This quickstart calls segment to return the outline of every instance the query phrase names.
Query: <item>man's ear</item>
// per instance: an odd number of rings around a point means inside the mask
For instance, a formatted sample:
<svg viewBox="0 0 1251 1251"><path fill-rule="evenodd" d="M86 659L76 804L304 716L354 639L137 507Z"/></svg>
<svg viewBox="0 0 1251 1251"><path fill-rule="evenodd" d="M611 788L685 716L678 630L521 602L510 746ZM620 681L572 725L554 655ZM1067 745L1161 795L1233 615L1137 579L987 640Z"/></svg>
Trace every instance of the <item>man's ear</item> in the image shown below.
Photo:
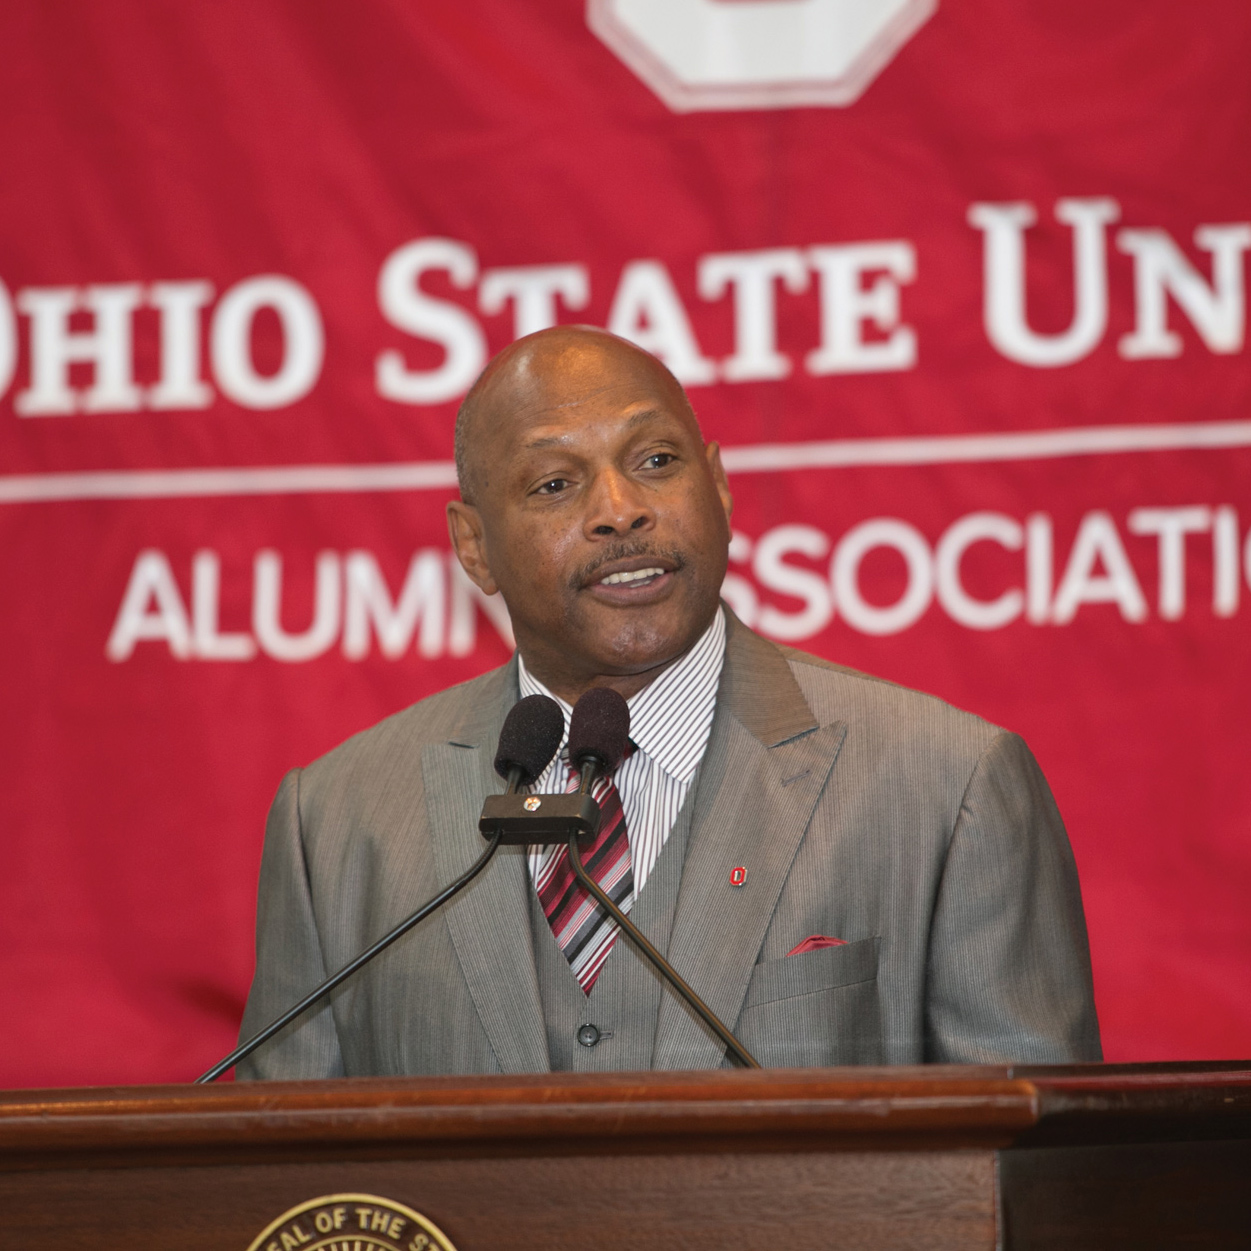
<svg viewBox="0 0 1251 1251"><path fill-rule="evenodd" d="M733 499L728 486L728 481L720 457L719 444L714 441L707 444L705 454L710 472L725 513L727 524L731 521L733 509Z"/></svg>
<svg viewBox="0 0 1251 1251"><path fill-rule="evenodd" d="M491 573L485 548L484 531L481 515L475 507L460 500L449 501L446 510L450 542L462 567L471 580L487 595L497 594L498 587Z"/></svg>

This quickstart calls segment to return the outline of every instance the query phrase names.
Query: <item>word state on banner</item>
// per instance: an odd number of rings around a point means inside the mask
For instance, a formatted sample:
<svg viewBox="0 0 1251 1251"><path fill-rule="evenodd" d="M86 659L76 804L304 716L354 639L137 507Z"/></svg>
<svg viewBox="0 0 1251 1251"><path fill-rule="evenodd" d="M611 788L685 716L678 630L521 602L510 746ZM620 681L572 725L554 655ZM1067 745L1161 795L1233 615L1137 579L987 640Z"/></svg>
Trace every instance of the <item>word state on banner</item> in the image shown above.
<svg viewBox="0 0 1251 1251"><path fill-rule="evenodd" d="M274 274L244 278L215 299L209 280L24 287L11 294L0 280L0 396L17 378L21 344L18 315L28 318L29 381L12 398L18 417L53 417L84 413L211 408L217 392L246 409L272 409L292 405L313 393L324 367L325 337L321 312L309 289L293 278ZM910 239L890 239L709 253L695 258L693 289L703 303L732 302L733 344L729 354L709 354L669 266L659 257L627 260L613 282L605 326L659 356L686 386L783 380L799 369L812 376L910 370L918 363L918 339L903 310L904 290L919 279L918 249ZM590 305L592 269L580 262L483 268L471 243L447 238L420 238L399 246L384 260L377 278L378 307L387 326L440 348L443 359L433 367L415 368L401 347L382 348L373 361L375 391L388 402L438 406L463 395L490 355L483 320L510 312L514 339L547 327ZM1052 333L1034 331L1027 318L1027 233L1039 215L1029 203L973 203L966 221L983 235L983 325L988 341L1003 358L1035 369L1071 365L1092 353L1106 335L1109 303L1108 238L1121 210L1112 198L1059 198L1054 216L1072 232L1074 314L1067 329ZM1178 308L1213 354L1237 353L1246 345L1246 254L1251 248L1251 222L1197 225L1192 242L1208 259L1209 278L1166 230L1139 227L1119 229L1111 242L1133 261L1134 326L1116 344L1124 360L1176 357L1184 346L1168 318ZM817 325L811 342L780 343L778 302L815 293ZM135 319L155 315L160 374L142 385L136 380ZM253 328L262 312L277 321L281 344L276 365L264 369L253 356ZM436 296L422 285L431 278L465 297ZM90 385L74 385L70 368L77 364L91 370ZM74 316L90 320L90 329L75 328ZM200 348L207 327L207 370Z"/></svg>
<svg viewBox="0 0 1251 1251"><path fill-rule="evenodd" d="M1126 623L1181 620L1191 607L1188 589L1194 567L1204 565L1213 616L1228 618L1240 611L1243 581L1251 587L1251 532L1242 541L1237 511L1230 505L1132 508L1121 526L1107 510L1091 510L1081 518L1067 553L1057 553L1053 519L1041 511L1019 519L1000 512L978 511L959 517L932 544L916 526L898 517L868 517L834 540L815 525L788 523L771 528L755 539L735 531L723 595L746 624L777 640L794 643L815 637L837 619L856 632L877 636L897 634L915 625L936 605L957 626L982 631L1001 629L1021 619L1036 626L1067 626L1089 605L1112 604ZM222 566L216 551L194 553L186 596L168 554L151 548L136 555L105 649L109 661L125 663L141 644L161 644L175 660L248 661L264 656L289 664L310 661L337 649L346 661L361 661L374 651L391 660L415 651L422 659L468 656L476 649L478 614L483 614L507 646L513 645L503 600L481 595L451 553L426 548L412 555L402 584L394 595L373 553L323 551L315 557L312 621L299 632L284 628L282 556L270 548L256 553L251 572L251 631L223 631L219 612ZM965 576L966 557L980 543L1017 555L1016 571L994 595L973 593ZM865 589L865 562L884 551L904 567L903 587L894 602L880 603ZM1134 565L1123 534L1155 540L1154 602L1148 597L1152 571Z"/></svg>

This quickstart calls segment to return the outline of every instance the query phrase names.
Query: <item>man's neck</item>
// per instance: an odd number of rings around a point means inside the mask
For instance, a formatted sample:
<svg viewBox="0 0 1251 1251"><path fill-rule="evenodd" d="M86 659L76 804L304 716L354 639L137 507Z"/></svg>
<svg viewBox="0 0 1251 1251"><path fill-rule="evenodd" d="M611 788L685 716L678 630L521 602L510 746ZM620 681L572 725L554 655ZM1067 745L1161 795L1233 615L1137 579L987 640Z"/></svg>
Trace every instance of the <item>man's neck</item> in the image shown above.
<svg viewBox="0 0 1251 1251"><path fill-rule="evenodd" d="M651 668L632 674L589 674L573 675L567 671L553 672L543 668L541 662L537 664L522 650L521 654L528 672L556 696L572 706L588 690L603 687L615 690L628 700L653 682L686 654L689 648L678 655L664 661Z"/></svg>
<svg viewBox="0 0 1251 1251"><path fill-rule="evenodd" d="M551 693L571 706L589 690L602 687L615 690L627 701L649 686L692 654L724 618L719 602L709 619L684 648L654 664L631 672L600 672L589 667L582 669L571 667L570 657L553 655L542 639L534 640L519 634L517 646L526 673Z"/></svg>

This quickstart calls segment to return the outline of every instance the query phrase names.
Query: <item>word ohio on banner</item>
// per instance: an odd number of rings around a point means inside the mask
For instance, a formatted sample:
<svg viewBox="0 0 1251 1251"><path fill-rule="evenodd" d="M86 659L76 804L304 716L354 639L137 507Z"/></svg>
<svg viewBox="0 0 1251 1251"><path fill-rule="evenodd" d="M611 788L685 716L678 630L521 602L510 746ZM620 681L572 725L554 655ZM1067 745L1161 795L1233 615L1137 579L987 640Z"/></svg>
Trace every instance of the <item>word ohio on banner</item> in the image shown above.
<svg viewBox="0 0 1251 1251"><path fill-rule="evenodd" d="M957 518L933 545L915 525L896 517L874 517L852 526L836 540L815 525L790 523L771 528L755 539L735 531L723 594L741 619L764 634L785 643L812 639L837 619L863 635L891 635L907 630L936 607L952 621L971 630L999 630L1021 619L1035 626L1068 626L1086 605L1112 604L1126 623L1179 620L1192 610L1230 618L1239 612L1244 581L1251 588L1251 531L1242 539L1237 510L1230 505L1134 508L1119 522L1105 509L1086 512L1067 551L1057 554L1053 519L1041 511L1021 519L986 510ZM390 587L375 553L322 551L315 556L311 618L301 629L291 629L283 605L284 557L273 548L256 552L251 568L228 571L251 587L250 628L224 627L219 614L223 568L218 552L201 549L182 570L159 548L137 554L104 650L111 662L127 662L141 644L163 645L174 659L245 662L264 656L287 663L307 662L337 649L347 661L363 660L374 650L393 660L414 649L422 658L465 657L475 651L480 612L509 648L514 643L502 599L483 595L466 577L452 553L428 547L412 554L402 585ZM1127 535L1149 540L1153 549L1132 560ZM1206 590L1206 604L1191 605L1194 584Z"/></svg>
<svg viewBox="0 0 1251 1251"><path fill-rule="evenodd" d="M27 381L12 398L18 417L210 408L218 393L245 409L266 410L290 406L312 394L321 376L327 347L322 312L313 294L293 277L267 273L242 279L219 294L209 279L22 287L12 295L0 280L0 396L13 384L21 359L18 313L28 319ZM658 355L685 385L781 380L798 368L810 376L910 370L918 363L918 335L903 311L903 290L919 278L918 248L910 239L892 239L711 253L696 258L693 287L703 303L732 301L733 350L718 359L701 344L670 267L656 257L628 260L613 280L606 327ZM1245 254L1251 246L1251 222L1197 225L1192 243L1208 259L1206 276L1168 231L1142 226L1111 230L1122 210L1111 197L1058 198L1054 218L1072 233L1073 315L1066 330L1043 334L1032 329L1027 316L1027 232L1039 217L1032 203L973 203L966 221L983 235L983 323L988 340L1005 359L1039 369L1073 364L1096 350L1109 326L1109 241L1132 261L1133 328L1116 341L1122 359L1175 358L1184 344L1168 320L1172 300L1212 354L1236 353L1245 345ZM381 350L373 363L376 395L401 404L436 405L459 399L485 364L490 353L483 319L510 315L512 337L521 337L589 307L592 296L592 268L581 262L482 268L475 248L465 241L431 236L406 243L387 256L377 277L377 305L387 325L439 349L443 360L431 368L416 368L400 347ZM779 301L815 295L816 341L788 344L779 337ZM265 319L274 340L258 360L256 328ZM76 384L70 369L76 364L92 368L90 385ZM139 361L158 361L156 377L141 382ZM469 299L433 294L431 282ZM200 347L207 331L207 366Z"/></svg>

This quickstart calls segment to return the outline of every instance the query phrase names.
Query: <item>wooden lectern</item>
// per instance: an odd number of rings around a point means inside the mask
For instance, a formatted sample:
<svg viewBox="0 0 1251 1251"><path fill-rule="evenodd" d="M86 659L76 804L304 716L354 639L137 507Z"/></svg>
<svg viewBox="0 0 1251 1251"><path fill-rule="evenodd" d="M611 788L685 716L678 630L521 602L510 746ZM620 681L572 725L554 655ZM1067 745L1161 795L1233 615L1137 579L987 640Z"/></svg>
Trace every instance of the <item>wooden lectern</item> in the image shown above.
<svg viewBox="0 0 1251 1251"><path fill-rule="evenodd" d="M366 1251L433 1244L412 1217L427 1217L457 1251L512 1248L551 1251L784 1248L1099 1248L1251 1246L1251 1064L1036 1068L955 1067L426 1079L14 1092L0 1096L0 1246L20 1251L61 1248L245 1251L272 1225L260 1248Z"/></svg>

